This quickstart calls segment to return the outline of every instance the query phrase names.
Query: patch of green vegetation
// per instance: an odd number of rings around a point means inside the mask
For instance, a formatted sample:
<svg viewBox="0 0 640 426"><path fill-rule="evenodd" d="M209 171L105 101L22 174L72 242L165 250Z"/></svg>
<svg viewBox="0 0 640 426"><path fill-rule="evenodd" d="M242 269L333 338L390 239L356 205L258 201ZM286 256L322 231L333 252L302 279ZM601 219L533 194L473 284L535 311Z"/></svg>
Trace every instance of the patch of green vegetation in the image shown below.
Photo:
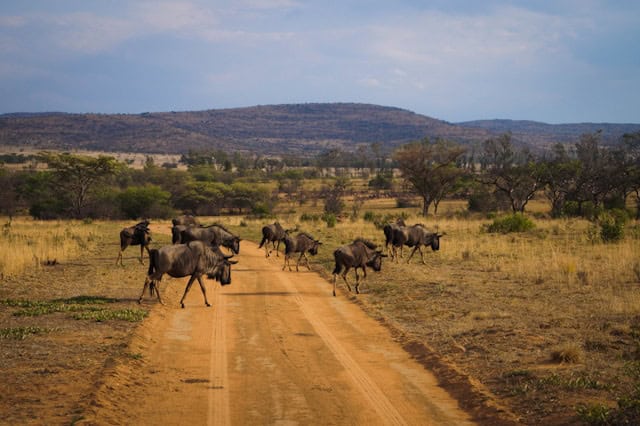
<svg viewBox="0 0 640 426"><path fill-rule="evenodd" d="M73 314L73 318L79 320L92 320L98 322L103 322L111 320L119 320L133 322L138 322L145 318L148 313L146 310L138 309L127 309L117 310L101 309L99 310L90 310L77 312Z"/></svg>
<svg viewBox="0 0 640 426"><path fill-rule="evenodd" d="M578 416L584 424L595 425L607 425L611 424L608 420L611 410L611 408L602 404L597 403L586 405L582 404L577 406L576 409Z"/></svg>
<svg viewBox="0 0 640 426"><path fill-rule="evenodd" d="M72 317L76 319L86 319L101 322L111 320L121 320L133 322L141 321L147 315L147 311L136 309L122 309L118 310L106 309L104 305L118 302L117 299L94 296L78 296L76 297L46 301L12 300L8 299L0 301L0 304L12 307L20 308L13 313L14 316L25 316L32 317L57 313L73 313Z"/></svg>
<svg viewBox="0 0 640 426"><path fill-rule="evenodd" d="M53 331L53 329L44 328L35 326L26 326L24 327L18 327L6 328L0 329L0 339L24 340L26 338L31 335L44 334Z"/></svg>
<svg viewBox="0 0 640 426"><path fill-rule="evenodd" d="M597 379L585 373L573 374L568 376L556 374L544 377L538 377L529 370L514 370L503 374L503 378L508 386L511 386L511 395L525 394L530 392L543 391L553 389L561 389L565 391L594 390L612 390L614 385L604 383Z"/></svg>

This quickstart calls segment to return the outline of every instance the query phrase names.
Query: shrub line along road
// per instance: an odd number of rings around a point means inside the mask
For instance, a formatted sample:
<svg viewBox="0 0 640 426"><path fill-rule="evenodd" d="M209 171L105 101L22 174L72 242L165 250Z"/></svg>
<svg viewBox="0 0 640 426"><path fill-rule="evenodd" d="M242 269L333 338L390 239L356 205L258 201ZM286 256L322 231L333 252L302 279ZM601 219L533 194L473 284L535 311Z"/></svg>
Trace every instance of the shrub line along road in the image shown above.
<svg viewBox="0 0 640 426"><path fill-rule="evenodd" d="M446 392L438 386L435 377L415 361L393 340L388 330L342 295L332 297L330 284L316 273L303 269L299 272L282 271L283 256L266 258L254 243L243 241L238 265L233 266L232 285L222 287L210 279L205 282L212 307L206 309L199 287L194 285L185 302L186 308L180 310L178 302L187 279L163 279L161 290L166 306L159 305L146 294L144 304L153 305L150 317L142 323L130 345L131 360L118 363L106 377L96 395L92 410L80 424L201 424L214 425L237 424L365 424L420 425L429 424L456 425L471 424L470 418Z"/></svg>

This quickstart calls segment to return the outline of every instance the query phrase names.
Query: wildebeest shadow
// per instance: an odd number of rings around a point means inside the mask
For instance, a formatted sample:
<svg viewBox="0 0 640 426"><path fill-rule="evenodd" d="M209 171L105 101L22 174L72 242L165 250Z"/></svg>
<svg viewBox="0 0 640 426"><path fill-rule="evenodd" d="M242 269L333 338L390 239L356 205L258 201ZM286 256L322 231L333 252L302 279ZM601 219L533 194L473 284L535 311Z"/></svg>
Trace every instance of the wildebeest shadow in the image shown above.
<svg viewBox="0 0 640 426"><path fill-rule="evenodd" d="M284 291L273 291L271 292L267 291L262 292L240 292L228 293L224 293L223 296L291 296L299 293L288 292Z"/></svg>

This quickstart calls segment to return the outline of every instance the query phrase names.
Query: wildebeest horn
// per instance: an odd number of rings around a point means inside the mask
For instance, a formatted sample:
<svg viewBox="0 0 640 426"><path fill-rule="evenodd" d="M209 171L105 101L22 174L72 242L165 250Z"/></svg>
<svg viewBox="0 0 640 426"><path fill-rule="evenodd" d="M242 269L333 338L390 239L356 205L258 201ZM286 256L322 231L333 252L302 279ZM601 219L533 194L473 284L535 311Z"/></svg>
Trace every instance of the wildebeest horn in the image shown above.
<svg viewBox="0 0 640 426"><path fill-rule="evenodd" d="M235 255L231 254L233 255L226 255L225 254L224 259L227 260L233 257Z"/></svg>
<svg viewBox="0 0 640 426"><path fill-rule="evenodd" d="M230 264L236 264L240 261L236 260L228 260L226 261Z"/></svg>

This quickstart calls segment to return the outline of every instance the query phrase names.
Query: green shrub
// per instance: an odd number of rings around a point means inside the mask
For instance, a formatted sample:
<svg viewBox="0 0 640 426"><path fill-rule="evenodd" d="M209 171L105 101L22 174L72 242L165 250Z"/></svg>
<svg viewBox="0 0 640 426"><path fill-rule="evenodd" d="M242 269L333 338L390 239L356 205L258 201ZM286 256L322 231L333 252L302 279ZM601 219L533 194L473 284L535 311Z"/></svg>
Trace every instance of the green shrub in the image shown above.
<svg viewBox="0 0 640 426"><path fill-rule="evenodd" d="M305 222L313 221L317 221L321 219L321 217L319 214L303 213L300 217L300 221Z"/></svg>
<svg viewBox="0 0 640 426"><path fill-rule="evenodd" d="M363 219L368 222L375 222L380 216L380 215L370 211L366 211L364 214Z"/></svg>
<svg viewBox="0 0 640 426"><path fill-rule="evenodd" d="M326 223L328 228L332 228L336 226L337 220L336 216L332 213L325 213L322 217L323 221Z"/></svg>
<svg viewBox="0 0 640 426"><path fill-rule="evenodd" d="M604 243L620 241L624 236L624 228L629 216L625 210L615 209L601 214L598 217L597 223L600 229L600 238Z"/></svg>
<svg viewBox="0 0 640 426"><path fill-rule="evenodd" d="M504 233L502 234L517 232L525 232L534 228L535 224L526 216L520 213L517 213L512 215L494 219L493 223L486 226L486 231L492 233Z"/></svg>

